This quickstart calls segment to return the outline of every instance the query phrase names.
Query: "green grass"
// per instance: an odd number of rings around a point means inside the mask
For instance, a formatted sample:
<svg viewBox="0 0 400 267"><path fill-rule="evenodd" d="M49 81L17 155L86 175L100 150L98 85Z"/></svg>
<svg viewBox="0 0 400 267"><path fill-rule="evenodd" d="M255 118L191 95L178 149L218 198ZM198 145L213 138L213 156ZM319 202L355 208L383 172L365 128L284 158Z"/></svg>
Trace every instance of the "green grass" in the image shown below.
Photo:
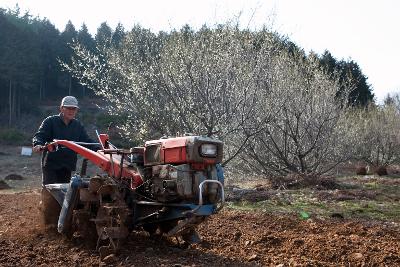
<svg viewBox="0 0 400 267"><path fill-rule="evenodd" d="M351 201L347 201L339 202L336 209L342 212L345 217L353 217L367 219L372 219L386 221L400 221L400 202L393 202L385 201L387 202L373 201L357 201L353 200Z"/></svg>
<svg viewBox="0 0 400 267"><path fill-rule="evenodd" d="M229 203L228 206L235 209L251 211L252 210L262 211L266 212L287 213L299 213L303 211L309 213L318 214L322 214L327 207L326 203L318 201L310 195L312 194L306 194L310 192L292 190L291 192L279 197L274 197L273 199L257 202L242 201L242 202Z"/></svg>
<svg viewBox="0 0 400 267"><path fill-rule="evenodd" d="M13 128L8 128L10 129L4 128L6 129L0 129L0 142L1 144L14 145L22 143L26 138L25 134L18 130Z"/></svg>
<svg viewBox="0 0 400 267"><path fill-rule="evenodd" d="M364 189L376 190L377 187L381 192L377 195L376 199L363 199L345 200L339 201L332 199L321 200L316 198L316 192L308 189L298 190L292 190L280 191L268 200L257 202L252 202L244 201L228 203L228 207L234 209L248 211L260 211L268 213L278 213L295 214L300 217L301 214L305 213L311 217L322 217L327 218L339 214L346 219L369 219L385 221L393 221L400 222L400 202L394 198L400 193L400 186L392 186L384 185L378 184L364 185Z"/></svg>

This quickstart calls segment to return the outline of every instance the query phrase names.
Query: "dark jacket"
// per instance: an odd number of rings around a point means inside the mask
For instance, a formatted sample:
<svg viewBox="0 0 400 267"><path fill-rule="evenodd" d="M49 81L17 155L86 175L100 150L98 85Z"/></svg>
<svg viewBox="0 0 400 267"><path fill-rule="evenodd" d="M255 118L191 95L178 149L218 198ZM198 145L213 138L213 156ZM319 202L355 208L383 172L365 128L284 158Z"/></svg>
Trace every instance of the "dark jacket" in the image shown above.
<svg viewBox="0 0 400 267"><path fill-rule="evenodd" d="M43 121L33 139L33 146L40 145L44 145L49 142L51 142L55 139L67 140L72 141L93 143L92 139L88 135L82 124L78 120L74 119L67 125L63 122L61 114L48 117ZM77 156L75 152L63 146L59 146L57 151L51 152L46 151L42 153L42 167L46 167L52 169L58 169L65 168L72 171L76 169Z"/></svg>

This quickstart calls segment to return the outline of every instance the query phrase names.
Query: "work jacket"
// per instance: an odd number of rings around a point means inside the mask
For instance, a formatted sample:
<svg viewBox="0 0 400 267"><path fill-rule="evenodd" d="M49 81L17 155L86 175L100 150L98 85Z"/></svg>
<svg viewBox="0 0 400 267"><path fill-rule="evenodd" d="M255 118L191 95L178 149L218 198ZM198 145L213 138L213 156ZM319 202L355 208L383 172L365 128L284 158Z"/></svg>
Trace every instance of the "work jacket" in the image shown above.
<svg viewBox="0 0 400 267"><path fill-rule="evenodd" d="M44 145L49 142L51 142L55 139L82 142L93 143L93 140L88 135L82 124L76 119L71 120L67 126L62 119L62 113L58 115L54 115L46 118L42 123L33 138L33 146L40 145ZM55 170L65 168L72 171L76 170L77 156L75 152L68 148L59 145L57 150L52 152L44 151L42 154L42 167L46 167Z"/></svg>

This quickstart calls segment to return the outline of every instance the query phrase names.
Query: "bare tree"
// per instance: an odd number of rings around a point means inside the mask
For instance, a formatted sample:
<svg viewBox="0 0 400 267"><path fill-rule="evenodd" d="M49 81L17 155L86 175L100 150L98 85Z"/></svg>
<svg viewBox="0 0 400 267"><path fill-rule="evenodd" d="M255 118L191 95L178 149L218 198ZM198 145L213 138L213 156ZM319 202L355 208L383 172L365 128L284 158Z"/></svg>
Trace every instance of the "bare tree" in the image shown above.
<svg viewBox="0 0 400 267"><path fill-rule="evenodd" d="M136 138L146 138L163 135L173 135L186 132L218 137L227 144L226 163L239 153L250 138L263 129L271 118L269 110L271 103L267 101L275 93L269 90L271 78L272 62L277 63L275 58L280 48L275 35L266 30L257 32L243 31L229 25L223 25L213 29L204 27L196 33L185 26L181 31L158 37L149 32L138 27L129 34L118 48L101 49L99 55L92 55L77 42L73 47L75 55L71 65L64 65L83 84L91 88L109 102L108 108L110 113L127 116L126 123L122 127L128 136Z"/></svg>
<svg viewBox="0 0 400 267"><path fill-rule="evenodd" d="M254 171L268 175L285 175L290 173L311 174L322 174L328 172L340 163L350 158L352 150L350 148L351 140L346 137L349 126L345 119L345 115L347 111L347 101L350 88L338 94L340 87L338 79L331 79L320 69L316 60L311 57L306 59L302 53L295 55L282 55L274 65L270 90L280 97L273 99L271 114L275 115L274 119L269 122L265 128L250 141L246 147L246 152L239 157Z"/></svg>
<svg viewBox="0 0 400 267"><path fill-rule="evenodd" d="M399 163L400 157L400 115L399 110L394 101L382 106L371 106L367 109L354 111L351 118L352 118L354 126L354 135L356 135L356 158L365 162L375 168L386 167L391 164Z"/></svg>
<svg viewBox="0 0 400 267"><path fill-rule="evenodd" d="M126 117L125 124L121 126L127 136L136 139L151 138L185 132L218 137L225 142L225 164L239 155L247 166L264 173L325 173L348 157L347 144L343 139L346 124L341 125L342 118L346 111L349 90L340 91L339 79L333 80L318 67L317 60L307 59L301 51L286 53L279 36L265 29L257 32L242 30L228 24L211 29L204 27L195 33L188 27L166 34L161 33L157 36L139 27L134 28L118 47L101 47L96 55L91 54L78 43L73 46L75 55L70 65L64 65L73 75L107 101L109 113ZM248 155L240 154L245 148Z"/></svg>
<svg viewBox="0 0 400 267"><path fill-rule="evenodd" d="M385 97L384 101L384 105L387 106L393 105L397 110L397 111L400 115L400 94L398 93L392 93L394 94L389 94Z"/></svg>

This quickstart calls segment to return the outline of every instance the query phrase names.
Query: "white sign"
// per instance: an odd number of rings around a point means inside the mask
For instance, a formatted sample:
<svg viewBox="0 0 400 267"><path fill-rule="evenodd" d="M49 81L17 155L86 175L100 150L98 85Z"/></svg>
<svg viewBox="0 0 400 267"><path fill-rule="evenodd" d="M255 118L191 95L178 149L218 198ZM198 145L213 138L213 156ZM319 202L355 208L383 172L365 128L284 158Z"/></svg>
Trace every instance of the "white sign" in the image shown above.
<svg viewBox="0 0 400 267"><path fill-rule="evenodd" d="M32 154L32 148L30 147L22 147L21 154L23 156L31 156Z"/></svg>

